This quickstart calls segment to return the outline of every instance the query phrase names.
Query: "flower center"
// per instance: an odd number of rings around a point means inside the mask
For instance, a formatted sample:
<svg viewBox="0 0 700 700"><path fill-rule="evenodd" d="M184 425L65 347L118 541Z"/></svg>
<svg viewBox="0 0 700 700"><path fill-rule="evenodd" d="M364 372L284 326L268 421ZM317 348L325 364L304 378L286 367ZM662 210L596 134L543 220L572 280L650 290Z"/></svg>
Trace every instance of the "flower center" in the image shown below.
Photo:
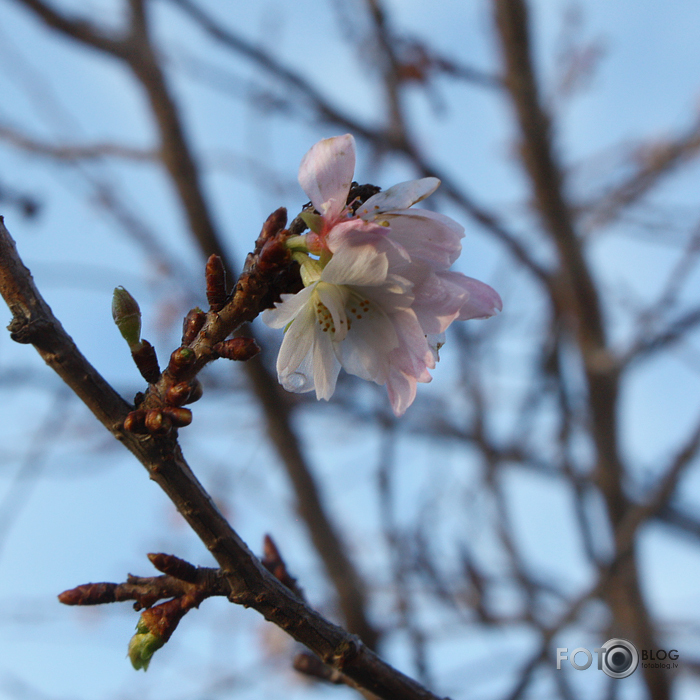
<svg viewBox="0 0 700 700"><path fill-rule="evenodd" d="M345 288L345 290L350 292L349 297L346 302L343 309L337 314L340 327L341 340L345 337L344 328L346 323L348 333L352 327L353 320L361 320L372 312L372 305L368 298L358 295L355 291ZM324 333L330 333L334 340L337 331L333 315L326 305L323 303L316 293L313 302L316 319Z"/></svg>
<svg viewBox="0 0 700 700"><path fill-rule="evenodd" d="M351 298L348 300L347 311L358 320L362 319L363 314L368 314L370 310L370 303L368 299L359 296L354 293ZM350 319L347 320L350 324Z"/></svg>
<svg viewBox="0 0 700 700"><path fill-rule="evenodd" d="M333 336L335 333L335 325L330 310L317 298L314 303L314 307L317 320L320 325L323 332L330 332Z"/></svg>

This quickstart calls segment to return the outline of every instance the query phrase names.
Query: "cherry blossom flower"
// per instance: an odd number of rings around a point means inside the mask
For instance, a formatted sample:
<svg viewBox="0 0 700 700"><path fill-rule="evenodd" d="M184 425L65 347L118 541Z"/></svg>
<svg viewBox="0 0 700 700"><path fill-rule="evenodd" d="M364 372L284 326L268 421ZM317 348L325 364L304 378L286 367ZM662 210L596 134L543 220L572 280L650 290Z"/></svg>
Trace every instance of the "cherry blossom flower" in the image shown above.
<svg viewBox="0 0 700 700"><path fill-rule="evenodd" d="M489 317L502 309L500 297L490 286L448 269L460 255L464 229L452 219L432 211L409 208L434 192L441 182L436 178L426 178L399 184L370 198L355 211L347 203L355 165L355 141L350 134L320 141L302 159L298 180L318 213L302 213L312 232L287 242L300 265L304 289L293 295L282 295L282 301L262 315L269 326L286 329L277 362L278 379L289 392L315 391L318 399L329 399L333 394L340 369L386 387L394 413L401 416L415 399L417 383L431 381L429 370L435 367L438 347L444 342L444 333L453 321Z"/></svg>

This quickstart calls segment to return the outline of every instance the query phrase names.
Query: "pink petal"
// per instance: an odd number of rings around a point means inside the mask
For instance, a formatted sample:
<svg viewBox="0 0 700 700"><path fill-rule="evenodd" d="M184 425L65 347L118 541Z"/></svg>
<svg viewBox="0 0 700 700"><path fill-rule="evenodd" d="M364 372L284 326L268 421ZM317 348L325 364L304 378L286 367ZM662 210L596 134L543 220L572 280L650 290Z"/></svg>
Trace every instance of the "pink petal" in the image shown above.
<svg viewBox="0 0 700 700"><path fill-rule="evenodd" d="M464 235L464 228L450 218L432 211L418 209L401 212L388 212L381 217L388 221L390 228L387 235L406 249L413 261L420 260L428 262L434 270L447 270L459 256L462 248L460 240Z"/></svg>
<svg viewBox="0 0 700 700"><path fill-rule="evenodd" d="M415 399L416 395L417 382L415 378L409 376L394 368L390 372L387 384L387 390L389 398L394 414L398 417L402 416Z"/></svg>
<svg viewBox="0 0 700 700"><path fill-rule="evenodd" d="M306 153L299 168L298 181L316 209L323 217L333 220L337 218L345 206L352 181L355 165L355 143L352 135L346 135L322 140L317 143Z"/></svg>
<svg viewBox="0 0 700 700"><path fill-rule="evenodd" d="M408 309L391 315L398 338L399 344L390 354L391 366L406 374L424 382L430 381L430 376L427 370L435 367L434 356L429 346L424 332L419 323L414 310Z"/></svg>
<svg viewBox="0 0 700 700"><path fill-rule="evenodd" d="M459 286L468 292L469 296L459 312L458 320L484 319L489 318L502 311L502 301L499 294L492 288L484 283L456 272L449 271L441 273L442 277Z"/></svg>
<svg viewBox="0 0 700 700"><path fill-rule="evenodd" d="M463 285L453 279L452 275L460 273L431 272L422 282L414 287L415 300L413 307L424 333L429 334L442 334L460 314L463 307L470 297L470 291ZM465 280L469 279L461 275L459 276Z"/></svg>
<svg viewBox="0 0 700 700"><path fill-rule="evenodd" d="M403 268L411 262L409 254L402 246L387 235L389 231L388 227L366 222L355 218L336 224L327 235L326 240L328 247L332 253L336 254L344 247L356 248L362 246L372 246L380 253L386 254L389 266L393 268Z"/></svg>

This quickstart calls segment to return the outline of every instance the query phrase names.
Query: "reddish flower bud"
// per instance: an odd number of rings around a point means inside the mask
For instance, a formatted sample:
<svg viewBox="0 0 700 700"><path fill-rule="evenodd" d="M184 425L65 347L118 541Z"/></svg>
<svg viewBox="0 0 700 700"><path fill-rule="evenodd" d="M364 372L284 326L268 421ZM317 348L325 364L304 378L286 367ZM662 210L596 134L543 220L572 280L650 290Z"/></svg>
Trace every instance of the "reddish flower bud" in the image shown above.
<svg viewBox="0 0 700 700"><path fill-rule="evenodd" d="M203 393L203 388L201 383L197 380L193 380L191 383L191 392L189 397L186 403L193 403L197 401L202 397Z"/></svg>
<svg viewBox="0 0 700 700"><path fill-rule="evenodd" d="M163 415L169 418L174 427L184 427L188 425L192 422L192 410L185 408L171 407L167 407L162 410Z"/></svg>
<svg viewBox="0 0 700 700"><path fill-rule="evenodd" d="M175 376L182 374L193 366L196 361L196 355L194 351L187 347L180 347L174 351L171 355L168 367L168 371Z"/></svg>
<svg viewBox="0 0 700 700"><path fill-rule="evenodd" d="M188 400L192 391L192 385L188 382L180 382L169 387L166 393L165 400L169 406L177 406L184 405Z"/></svg>
<svg viewBox="0 0 700 700"><path fill-rule="evenodd" d="M69 605L94 605L116 602L115 592L118 586L113 583L89 583L63 592L57 597L62 604Z"/></svg>
<svg viewBox="0 0 700 700"><path fill-rule="evenodd" d="M196 337L203 326L206 319L206 315L200 308L194 308L188 312L183 322L183 326L182 345L189 345Z"/></svg>
<svg viewBox="0 0 700 700"><path fill-rule="evenodd" d="M293 593L303 600L304 596L302 589L298 586L297 581L288 571L279 551L273 539L267 533L264 538L263 553L261 564L283 584L289 588Z"/></svg>
<svg viewBox="0 0 700 700"><path fill-rule="evenodd" d="M190 382L180 382L171 386L166 392L165 401L168 406L181 406L188 403L192 403L201 398L202 392L202 387L198 380L194 380Z"/></svg>
<svg viewBox="0 0 700 700"><path fill-rule="evenodd" d="M136 410L129 413L126 417L123 424L124 430L137 434L142 434L148 432L145 426L145 422L146 412L143 410Z"/></svg>
<svg viewBox="0 0 700 700"><path fill-rule="evenodd" d="M291 255L290 250L286 247L285 243L278 238L267 241L262 248L259 256L258 265L261 270L266 271L279 266L291 259Z"/></svg>
<svg viewBox="0 0 700 700"><path fill-rule="evenodd" d="M227 297L226 288L226 278L225 271L222 260L219 256L212 254L208 260L205 268L206 290L207 299L211 310L215 312L221 310L226 302Z"/></svg>
<svg viewBox="0 0 700 700"><path fill-rule="evenodd" d="M228 359L238 361L247 361L259 353L260 349L256 342L253 338L243 337L238 337L215 344L212 348L219 356Z"/></svg>
<svg viewBox="0 0 700 700"><path fill-rule="evenodd" d="M197 581L198 573L197 567L188 562L173 555L162 553L149 553L147 556L155 568L163 573L183 581L194 583Z"/></svg>
<svg viewBox="0 0 700 700"><path fill-rule="evenodd" d="M279 234L284 228L287 222L287 211L285 207L281 207L269 215L262 227L261 233L258 239L258 242L265 242Z"/></svg>
<svg viewBox="0 0 700 700"><path fill-rule="evenodd" d="M152 384L157 383L160 377L160 372L156 352L152 345L147 340L142 340L135 349L132 347L132 357L140 373L145 380Z"/></svg>
<svg viewBox="0 0 700 700"><path fill-rule="evenodd" d="M147 411L145 418L145 426L147 431L152 434L158 434L162 435L168 433L172 427L172 423L169 417L165 415L161 410L155 409Z"/></svg>

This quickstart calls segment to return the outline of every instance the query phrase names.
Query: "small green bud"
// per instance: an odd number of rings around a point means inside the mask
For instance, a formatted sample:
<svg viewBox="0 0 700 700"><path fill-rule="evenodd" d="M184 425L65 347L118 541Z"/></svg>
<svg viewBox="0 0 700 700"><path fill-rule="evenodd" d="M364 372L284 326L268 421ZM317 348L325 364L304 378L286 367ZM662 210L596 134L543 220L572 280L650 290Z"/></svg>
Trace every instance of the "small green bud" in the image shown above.
<svg viewBox="0 0 700 700"><path fill-rule="evenodd" d="M128 655L135 670L147 670L153 654L165 644L165 640L150 631L146 623L140 618L136 628L138 632L131 638L128 648Z"/></svg>
<svg viewBox="0 0 700 700"><path fill-rule="evenodd" d="M298 252L294 252L292 255L293 260L297 262L300 266L300 272L303 284L306 287L318 281L320 278L323 267L320 261L310 257L304 253Z"/></svg>
<svg viewBox="0 0 700 700"><path fill-rule="evenodd" d="M300 217L313 233L320 233L323 226L323 217L309 210L304 210L298 215Z"/></svg>
<svg viewBox="0 0 700 700"><path fill-rule="evenodd" d="M309 251L307 246L307 242L306 235L290 236L285 242L286 247L291 250L298 250L302 252L308 253Z"/></svg>
<svg viewBox="0 0 700 700"><path fill-rule="evenodd" d="M138 304L128 291L122 287L118 287L114 290L112 302L112 313L114 321L123 337L132 349L139 345L140 341L141 325L141 312Z"/></svg>

